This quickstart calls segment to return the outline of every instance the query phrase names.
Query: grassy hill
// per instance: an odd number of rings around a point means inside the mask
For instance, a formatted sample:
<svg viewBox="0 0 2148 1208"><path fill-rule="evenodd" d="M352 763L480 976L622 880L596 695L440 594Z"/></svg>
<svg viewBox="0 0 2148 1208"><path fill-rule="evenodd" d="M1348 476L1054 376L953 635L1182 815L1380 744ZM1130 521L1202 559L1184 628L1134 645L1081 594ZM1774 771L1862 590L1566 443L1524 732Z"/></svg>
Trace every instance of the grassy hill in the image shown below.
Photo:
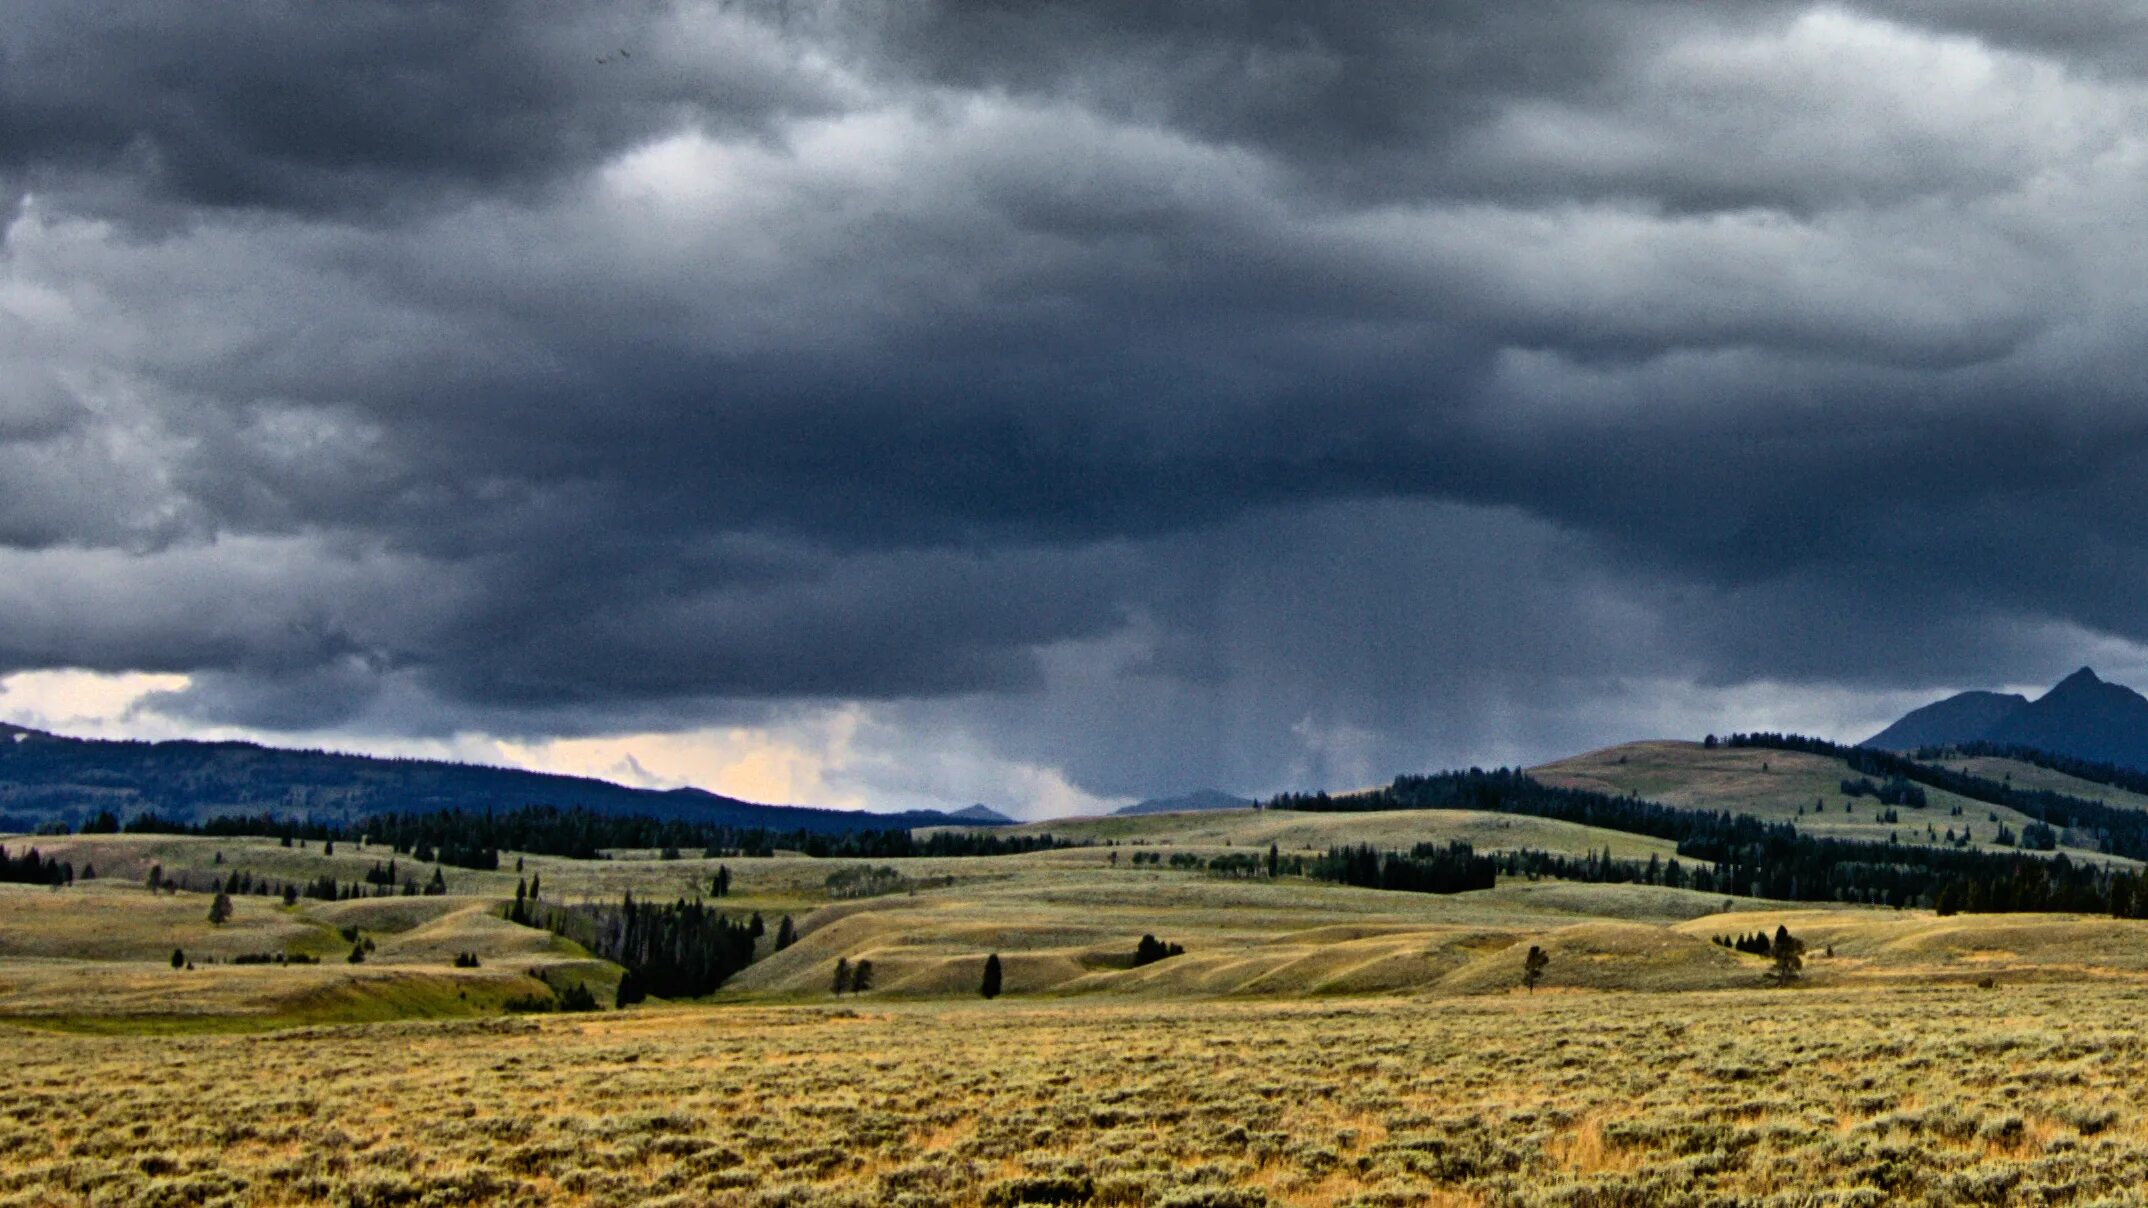
<svg viewBox="0 0 2148 1208"><path fill-rule="evenodd" d="M1891 837L1905 843L1943 843L1946 831L1968 829L1976 849L2008 851L1994 842L2001 822L2016 834L2034 820L2020 811L1966 798L1938 789L1928 789L1926 809L1897 808L1898 822L1882 821L1883 806L1872 797L1849 798L1840 791L1842 780L1859 778L1842 759L1806 753L1758 748L1707 747L1699 743L1667 740L1627 743L1530 768L1531 775L1548 784L1637 796L1672 806L1721 810L1792 823L1810 835L1884 842ZM2061 847L2073 858L2131 866L2136 862L2106 856L2083 847ZM2034 768L2046 778L2072 779ZM2020 769L2033 766L1998 760ZM1946 760L1948 766L1970 761Z"/></svg>
<svg viewBox="0 0 2148 1208"><path fill-rule="evenodd" d="M0 887L0 1017L80 1028L236 1028L403 1017L497 1014L507 1002L580 980L607 1001L622 971L570 943L503 917L520 881L537 880L551 903L704 898L719 868L730 873L731 894L713 904L737 917L763 916L758 959L716 994L717 1003L828 1003L837 962L873 964L873 1002L963 998L975 992L986 954L1001 955L1007 995L1075 1004L1126 1000L1323 998L1372 994L1460 1000L1514 994L1528 946L1551 954L1544 989L1557 993L1730 991L1758 985L1765 961L1713 944L1711 937L1787 925L1814 948L1806 976L1814 985L1863 986L2000 978L2148 982L2148 925L2100 918L2027 914L1940 919L1928 912L1776 903L1659 887L1504 878L1495 888L1448 895L1369 890L1290 876L1239 878L1132 861L1142 851L1314 853L1355 843L1390 849L1460 840L1480 850L1672 858L1674 845L1660 839L1543 818L1458 809L1320 813L1246 809L1060 820L1017 827L1095 843L1012 855L860 860L798 856L710 859L625 850L598 861L508 853L494 872L439 866L447 895L327 901L240 897L230 923L210 925L206 892L150 893L148 873L202 888L235 871L300 885L325 875L347 885L389 859L420 885L436 870L378 845L156 835L71 835L34 840L47 853L99 874L70 888ZM1810 833L1865 839L1924 840L1918 825L1968 826L1987 847L1994 814L2018 830L2028 818L1934 790L1925 809L1884 824L1871 797L1841 809L1846 764L1827 756L1657 741L1610 748L1539 768L1546 782L1793 822ZM1984 761L1971 770L2084 792L2053 772ZM1136 967L1134 948L1144 934L1184 946L1183 955ZM323 958L319 966L237 966L235 957L262 952ZM853 897L837 874L885 868L875 896ZM344 962L354 936L372 947L363 965ZM773 934L787 918L799 938L779 953ZM175 946L193 959L194 970L169 968ZM478 956L478 968L455 967L461 952Z"/></svg>
<svg viewBox="0 0 2148 1208"><path fill-rule="evenodd" d="M1547 819L1472 811L1440 810L1379 811L1349 814L1317 814L1270 810L1238 809L1051 820L1009 829L1007 834L1044 833L1071 838L1191 848L1205 852L1249 848L1264 850L1272 843L1287 851L1319 851L1336 846L1367 843L1384 848L1405 849L1418 842L1467 841L1480 850L1498 851L1524 848L1578 854L1608 849L1621 858L1672 857L1676 845L1646 836Z"/></svg>
<svg viewBox="0 0 2148 1208"><path fill-rule="evenodd" d="M1064 849L1023 855L881 861L901 877L893 892L854 900L835 897L828 878L861 862L788 856L722 860L520 858L552 901L676 898L702 892L718 866L730 869L734 892L717 905L768 920L760 959L718 993L717 1002L828 1002L836 962L873 962L873 1002L972 996L987 952L1000 954L1009 996L1090 1001L1403 995L1468 998L1515 993L1521 952L1536 944L1552 955L1545 990L1679 992L1757 987L1765 961L1714 945L1709 937L1787 924L1815 948L1808 978L1819 986L2012 977L2148 980L2148 925L2097 918L2009 915L1939 919L1927 912L1770 903L1647 886L1509 880L1490 890L1450 895L1386 892L1298 879L1231 879L1110 859L1126 847ZM359 875L385 852L284 848L267 840L78 835L61 850L114 873L67 889L0 886L0 1017L84 1028L237 1028L414 1016L485 1015L562 979L583 980L607 999L619 971L562 940L501 918L517 881L512 855L498 873L447 869L451 895L298 903L241 897L232 923L209 925L205 892L149 893L135 871L156 864L169 877L205 878L237 869L295 879ZM1135 842L1250 845L1264 836L1310 843L1449 835L1508 819L1475 816L1295 815L1247 811L1240 817L1105 819L1144 827ZM1185 955L1134 968L1134 944L1145 933L1185 946ZM253 951L320 956L318 967L232 966L230 960ZM344 964L348 927L375 945L364 965ZM787 951L773 950L772 930L789 915L800 937ZM170 970L171 948L184 947L196 968ZM1586 845L1602 837L1574 827L1565 838ZM480 968L454 968L460 952L478 954Z"/></svg>
<svg viewBox="0 0 2148 1208"><path fill-rule="evenodd" d="M2046 790L2122 808L2148 811L2148 796L2109 785L2087 780L2021 760L1998 757L1949 755L1933 760L1934 764L2009 784L2021 789Z"/></svg>

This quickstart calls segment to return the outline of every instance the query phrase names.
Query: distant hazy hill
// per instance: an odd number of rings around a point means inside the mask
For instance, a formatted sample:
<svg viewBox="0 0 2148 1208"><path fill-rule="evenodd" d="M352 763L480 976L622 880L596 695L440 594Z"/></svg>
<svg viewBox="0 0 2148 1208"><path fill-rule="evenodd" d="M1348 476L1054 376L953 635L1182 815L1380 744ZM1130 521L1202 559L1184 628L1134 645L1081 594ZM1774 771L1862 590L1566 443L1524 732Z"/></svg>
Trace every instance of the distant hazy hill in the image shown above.
<svg viewBox="0 0 2148 1208"><path fill-rule="evenodd" d="M1149 799L1113 812L1118 816L1128 816L1167 813L1251 808L1255 804L1252 800L1238 797L1212 789L1205 789L1174 797Z"/></svg>
<svg viewBox="0 0 2148 1208"><path fill-rule="evenodd" d="M2148 770L2148 699L2127 687L2102 680L2091 670L2083 667L2037 700L1984 692L1963 693L1912 712L1862 745L1900 751L1977 742L2029 747L2062 755Z"/></svg>
<svg viewBox="0 0 2148 1208"><path fill-rule="evenodd" d="M981 803L950 812L948 817L973 825L1010 825L1016 820Z"/></svg>
<svg viewBox="0 0 2148 1208"><path fill-rule="evenodd" d="M0 830L27 829L52 819L78 823L107 808L123 817L147 811L187 821L220 814L267 812L353 818L377 812L506 809L541 804L732 825L835 834L871 829L949 825L958 819L936 810L893 814L753 804L694 789L662 791L631 788L600 780L438 761L402 760L266 747L252 743L175 741L157 743L75 739L0 723Z"/></svg>

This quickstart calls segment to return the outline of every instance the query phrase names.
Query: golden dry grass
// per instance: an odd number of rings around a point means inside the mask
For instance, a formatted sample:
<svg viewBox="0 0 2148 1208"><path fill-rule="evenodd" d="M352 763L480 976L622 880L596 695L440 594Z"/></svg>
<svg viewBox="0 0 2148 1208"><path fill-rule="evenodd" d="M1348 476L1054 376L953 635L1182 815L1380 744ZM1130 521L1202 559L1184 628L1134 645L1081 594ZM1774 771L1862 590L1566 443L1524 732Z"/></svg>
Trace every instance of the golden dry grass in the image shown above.
<svg viewBox="0 0 2148 1208"><path fill-rule="evenodd" d="M1263 852L1272 843L1287 851L1319 851L1336 846L1366 843L1386 849L1406 849L1419 842L1467 841L1481 851L1531 849L1576 854L1609 850L1618 857L1645 860L1652 854L1668 860L1676 853L1674 843L1641 835L1549 819L1476 811L1446 810L1372 811L1360 813L1313 813L1243 809L1051 820L1010 828L1010 833L1049 833L1057 836L1187 848L1205 852L1252 848Z"/></svg>
<svg viewBox="0 0 2148 1208"><path fill-rule="evenodd" d="M905 874L953 881L915 893L830 903L823 880L845 861L736 860L734 909L795 909L803 938L745 971L712 1003L563 1017L504 1016L505 1000L542 989L527 970L591 980L606 1002L614 969L498 915L514 874L468 874L474 894L329 903L240 899L233 923L209 926L206 894L153 894L129 881L0 893L0 1205L848 1205L1446 1205L2146 1203L2148 1051L2132 1027L2148 999L2148 923L2056 915L1969 916L1749 902L1646 887L1519 882L1451 898L1109 865L1104 851L901 863ZM312 868L353 859L243 841L74 839L102 867L151 858L171 869ZM531 861L558 893L663 893L703 875L703 861ZM1716 946L1709 937L1780 926L1813 946L1804 983L1787 991L1759 990L1764 961ZM271 968L207 963L252 950L346 947L344 926L376 941L367 963ZM865 957L879 972L870 995L830 1000L833 963ZM1185 955L1135 969L1124 960L1143 931L1185 943ZM974 997L985 952L1002 953L1008 996L987 1004ZM1552 955L1541 990L1519 991L1520 954L1534 944ZM201 967L175 972L162 959L182 940ZM479 952L481 969L450 967L459 951Z"/></svg>
<svg viewBox="0 0 2148 1208"><path fill-rule="evenodd" d="M129 1038L19 1033L0 1067L0 1205L954 1205L1041 1203L1148 1205L2140 1204L2148 1172L2148 1114L2137 1095L2148 1061L2132 1023L2147 1000L2137 988L2029 987L1624 995L1546 993L1430 1003L1046 1005L1007 1001L912 1007L663 1010L591 1017L307 1029L260 1037Z"/></svg>

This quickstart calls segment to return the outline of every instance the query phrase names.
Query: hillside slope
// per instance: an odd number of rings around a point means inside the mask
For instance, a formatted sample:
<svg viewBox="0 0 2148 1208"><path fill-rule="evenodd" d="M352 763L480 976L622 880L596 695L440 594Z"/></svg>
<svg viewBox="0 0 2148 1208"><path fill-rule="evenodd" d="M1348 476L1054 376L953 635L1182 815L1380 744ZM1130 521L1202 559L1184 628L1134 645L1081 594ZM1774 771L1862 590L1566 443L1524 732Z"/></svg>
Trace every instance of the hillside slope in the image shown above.
<svg viewBox="0 0 2148 1208"><path fill-rule="evenodd" d="M1794 823L1802 831L1815 836L1886 842L1945 843L1948 832L1969 832L1971 846L1988 850L2014 850L1995 843L2001 823L2016 833L2035 820L2017 810L1981 802L1938 789L1927 789L1925 809L1896 808L1890 822L1884 806L1870 796L1851 798L1842 793L1842 781L1861 778L1843 760L1819 755L1761 748L1707 747L1699 743L1663 740L1624 744L1549 763L1529 771L1546 784L1640 797L1678 807L1717 810ZM2063 848L2072 857L2103 862L2114 858L2081 848Z"/></svg>

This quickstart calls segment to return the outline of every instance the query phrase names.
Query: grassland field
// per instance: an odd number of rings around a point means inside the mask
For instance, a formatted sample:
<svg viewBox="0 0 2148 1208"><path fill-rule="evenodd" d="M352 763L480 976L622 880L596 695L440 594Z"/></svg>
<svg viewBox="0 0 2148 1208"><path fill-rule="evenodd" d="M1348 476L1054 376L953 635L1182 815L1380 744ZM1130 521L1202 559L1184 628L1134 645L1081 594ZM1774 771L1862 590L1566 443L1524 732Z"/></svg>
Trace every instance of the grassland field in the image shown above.
<svg viewBox="0 0 2148 1208"><path fill-rule="evenodd" d="M1850 799L1841 792L1841 781L1852 775L1842 760L1813 754L1756 748L1705 747L1693 742L1655 741L1623 744L1530 769L1531 774L1548 784L1642 797L1675 807L1725 810L1793 824L1814 836L1879 841L1895 838L1904 843L1942 843L1945 831L1969 829L1975 849L1995 851L2010 850L1994 842L2001 823L2017 834L2035 819L2016 810L1929 788L1925 809L1897 808L1898 821L1881 820L1882 805L1870 797ZM2011 776L2021 788L2048 788L2116 805L2148 808L2148 800L2017 761L1947 759L1941 763L2001 781ZM2138 861L2104 855L2064 835L2059 848L2072 859L2136 868Z"/></svg>
<svg viewBox="0 0 2148 1208"><path fill-rule="evenodd" d="M294 1029L263 1037L13 1034L0 1074L0 1206L197 1204L798 1206L1088 1204L1156 1206L2142 1204L2148 1179L2148 1053L2135 1024L2148 1000L2142 986L2025 984L1649 994L1537 993L1436 1000L1079 1003L1029 1000L638 1010L589 1016Z"/></svg>
<svg viewBox="0 0 2148 1208"><path fill-rule="evenodd" d="M1291 878L1232 879L1130 861L1139 850L1237 851L1466 839L1478 847L1671 855L1660 841L1543 820L1449 811L1320 815L1232 811L1054 822L1038 829L1115 844L999 857L892 860L508 857L497 873L442 868L449 894L330 902L239 896L229 922L210 924L207 893L148 890L150 868L203 885L236 869L288 881L356 880L393 854L377 845L118 835L21 839L99 875L66 888L0 887L0 1203L106 1205L739 1204L1157 1205L2147 1203L2148 1113L2135 1105L2148 1050L2133 1026L2148 998L2148 923L2066 915L1965 915L1767 902L1649 887L1516 880L1458 895L1391 893ZM720 865L732 874L725 910L763 914L761 957L710 999L572 1016L514 1014L509 1005L579 981L608 1005L620 971L571 943L503 917L519 879L538 878L550 901L696 897ZM1825 772L1771 751L1765 771L1694 748L1570 761L1556 776L1641 790L1682 759L1691 803L1787 810ZM1810 945L1798 985L1763 989L1767 961L1712 942L1781 926ZM904 878L878 897L835 898L829 875L867 862ZM866 959L877 972L870 993L835 998L832 970ZM1130 952L1144 933L1184 945L1185 954L1136 968ZM1550 955L1541 987L1522 988L1520 954L1535 945ZM1004 997L977 997L985 955L1004 963ZM316 957L322 964L235 965L252 952ZM776 952L772 932L787 915L799 939ZM353 934L371 945L364 963L345 962ZM396 858L422 884L434 870Z"/></svg>

